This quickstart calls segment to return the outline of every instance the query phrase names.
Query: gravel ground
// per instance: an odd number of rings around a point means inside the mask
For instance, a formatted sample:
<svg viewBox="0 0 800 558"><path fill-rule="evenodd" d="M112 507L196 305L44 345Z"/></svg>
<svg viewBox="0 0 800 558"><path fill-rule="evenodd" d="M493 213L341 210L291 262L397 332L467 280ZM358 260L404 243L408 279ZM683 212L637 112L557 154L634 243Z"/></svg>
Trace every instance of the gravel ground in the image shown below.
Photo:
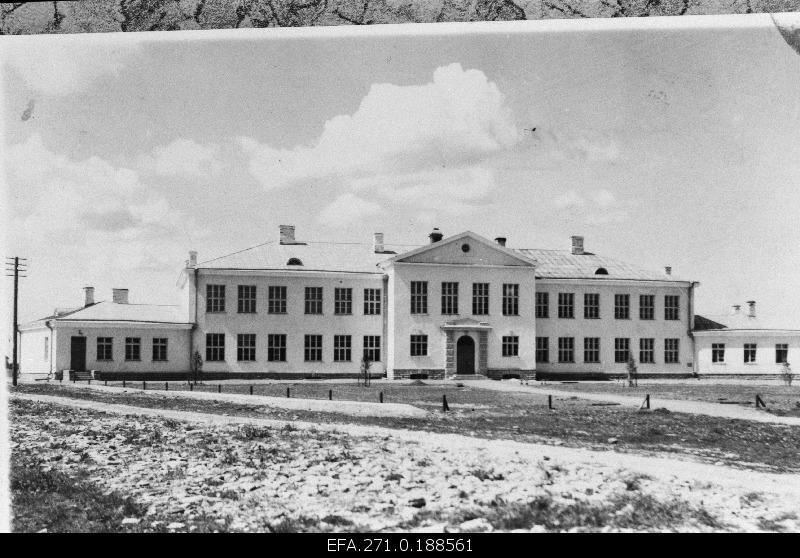
<svg viewBox="0 0 800 558"><path fill-rule="evenodd" d="M372 431L353 425L315 429L302 424L280 428L275 420L237 424L240 418L218 416L218 425L204 417L202 424L148 416L126 416L13 398L13 455L35 457L43 469L88 473L88 480L111 492L132 496L147 509L142 517L125 518L120 530L192 530L201 521L218 521L221 530L382 531L595 530L599 531L652 530L707 531L797 530L800 488L788 481L786 491L780 490L780 477L761 474L727 476L723 467L691 480L692 464L681 468L684 477L675 477L660 463L650 475L611 463L573 459L579 450L502 442L496 443L449 435L411 436L372 427ZM72 402L84 405L103 405L96 402ZM616 456L641 461L644 457Z"/></svg>

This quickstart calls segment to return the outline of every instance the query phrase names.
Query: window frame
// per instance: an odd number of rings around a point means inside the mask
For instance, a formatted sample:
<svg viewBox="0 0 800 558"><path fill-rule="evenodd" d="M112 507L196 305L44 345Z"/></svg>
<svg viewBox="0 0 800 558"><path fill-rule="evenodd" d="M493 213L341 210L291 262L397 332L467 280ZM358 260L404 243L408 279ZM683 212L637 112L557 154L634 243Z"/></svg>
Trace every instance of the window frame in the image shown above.
<svg viewBox="0 0 800 558"><path fill-rule="evenodd" d="M113 361L113 343L114 337L97 337L96 342L96 361ZM101 344L103 345L103 349L108 349L108 356L105 356L105 352L101 357ZM108 341L106 348L106 340Z"/></svg>
<svg viewBox="0 0 800 558"><path fill-rule="evenodd" d="M486 316L490 314L490 283L484 282L472 282L472 316Z"/></svg>
<svg viewBox="0 0 800 558"><path fill-rule="evenodd" d="M363 335L362 357L367 356L371 362L382 362L380 358L381 356L381 335ZM377 355L378 358L373 358Z"/></svg>
<svg viewBox="0 0 800 558"><path fill-rule="evenodd" d="M344 334L335 334L333 340L333 362L352 362L352 335Z"/></svg>
<svg viewBox="0 0 800 558"><path fill-rule="evenodd" d="M324 315L324 294L323 287L319 286L305 286L304 291L304 315Z"/></svg>
<svg viewBox="0 0 800 558"><path fill-rule="evenodd" d="M600 319L600 293L584 293L584 319Z"/></svg>
<svg viewBox="0 0 800 558"><path fill-rule="evenodd" d="M648 321L655 320L655 295L651 294L639 294L639 319Z"/></svg>
<svg viewBox="0 0 800 558"><path fill-rule="evenodd" d="M517 283L502 283L502 314L505 316L519 316L519 297L520 285Z"/></svg>
<svg viewBox="0 0 800 558"><path fill-rule="evenodd" d="M574 344L575 337L558 337L558 363L575 363L575 342Z"/></svg>
<svg viewBox="0 0 800 558"><path fill-rule="evenodd" d="M549 319L549 292L540 292L536 291L535 317L538 319Z"/></svg>
<svg viewBox="0 0 800 558"><path fill-rule="evenodd" d="M615 293L614 298L614 318L618 320L630 320L630 294L619 293Z"/></svg>
<svg viewBox="0 0 800 558"><path fill-rule="evenodd" d="M287 362L287 334L272 333L268 334L267 353L267 362Z"/></svg>
<svg viewBox="0 0 800 558"><path fill-rule="evenodd" d="M680 321L680 295L664 295L664 319L670 321ZM674 301L674 305L670 303Z"/></svg>
<svg viewBox="0 0 800 558"><path fill-rule="evenodd" d="M225 362L225 333L211 333L207 332L205 341L206 357L206 362Z"/></svg>
<svg viewBox="0 0 800 558"><path fill-rule="evenodd" d="M616 364L622 364L627 363L631 355L630 350L630 338L615 338L614 347L614 356Z"/></svg>
<svg viewBox="0 0 800 558"><path fill-rule="evenodd" d="M459 282L441 282L441 315L459 315Z"/></svg>
<svg viewBox="0 0 800 558"><path fill-rule="evenodd" d="M248 314L257 313L257 285L237 285L237 313L242 314Z"/></svg>
<svg viewBox="0 0 800 558"><path fill-rule="evenodd" d="M206 313L226 313L226 284L206 284Z"/></svg>
<svg viewBox="0 0 800 558"><path fill-rule="evenodd" d="M410 300L410 314L415 315L428 315L428 281L411 281L409 286Z"/></svg>
<svg viewBox="0 0 800 558"><path fill-rule="evenodd" d="M168 357L169 337L154 337L152 340L152 362L168 362ZM163 350L163 355L161 354Z"/></svg>
<svg viewBox="0 0 800 558"><path fill-rule="evenodd" d="M334 287L334 315L353 315L353 289L350 287Z"/></svg>
<svg viewBox="0 0 800 558"><path fill-rule="evenodd" d="M410 357L424 357L428 356L428 334L410 334Z"/></svg>
<svg viewBox="0 0 800 558"><path fill-rule="evenodd" d="M558 292L558 319L575 319L575 292Z"/></svg>
<svg viewBox="0 0 800 558"><path fill-rule="evenodd" d="M304 334L304 362L323 362L323 334Z"/></svg>
<svg viewBox="0 0 800 558"><path fill-rule="evenodd" d="M757 343L743 343L743 362L746 364L756 364L757 360Z"/></svg>
<svg viewBox="0 0 800 558"><path fill-rule="evenodd" d="M679 362L680 338L665 338L664 343L664 364L678 364ZM674 348L670 346L674 343Z"/></svg>
<svg viewBox="0 0 800 558"><path fill-rule="evenodd" d="M502 336L501 342L502 344L502 357L519 357L519 335L509 335L507 336Z"/></svg>
<svg viewBox="0 0 800 558"><path fill-rule="evenodd" d="M712 353L712 364L725 364L725 355L726 343L712 343L711 347Z"/></svg>
<svg viewBox="0 0 800 558"><path fill-rule="evenodd" d="M381 308L382 298L382 288L364 288L364 315L380 315L382 310Z"/></svg>
<svg viewBox="0 0 800 558"><path fill-rule="evenodd" d="M125 337L125 361L129 361L134 362L141 361L141 337ZM135 351L135 357L133 354Z"/></svg>
<svg viewBox="0 0 800 558"><path fill-rule="evenodd" d="M640 338L639 343L639 363L650 364L655 364L655 338Z"/></svg>
<svg viewBox="0 0 800 558"><path fill-rule="evenodd" d="M549 363L549 337L542 337L536 336L536 363Z"/></svg>
<svg viewBox="0 0 800 558"><path fill-rule="evenodd" d="M288 290L286 285L268 285L268 306L267 313L276 315L287 314L287 308Z"/></svg>
<svg viewBox="0 0 800 558"><path fill-rule="evenodd" d="M787 362L788 358L789 344L787 343L775 343L775 364L783 364ZM780 357L781 351L783 354L783 358L781 361Z"/></svg>
<svg viewBox="0 0 800 558"><path fill-rule="evenodd" d="M600 337L584 337L584 358L583 362L589 364L598 364L601 362L600 357Z"/></svg>

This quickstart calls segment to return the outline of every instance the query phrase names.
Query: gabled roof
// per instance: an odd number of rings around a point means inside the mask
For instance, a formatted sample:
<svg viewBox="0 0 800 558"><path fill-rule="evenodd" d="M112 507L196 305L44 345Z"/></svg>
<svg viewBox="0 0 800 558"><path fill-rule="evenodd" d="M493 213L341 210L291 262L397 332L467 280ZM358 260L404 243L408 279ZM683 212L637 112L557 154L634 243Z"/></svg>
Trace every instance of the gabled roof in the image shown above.
<svg viewBox="0 0 800 558"><path fill-rule="evenodd" d="M104 321L150 323L188 323L179 306L167 305L137 304L120 304L109 301L102 301L68 313L36 320L40 322L47 319L51 319L59 323L67 323L73 321Z"/></svg>
<svg viewBox="0 0 800 558"><path fill-rule="evenodd" d="M536 261L523 253L501 245L471 231L467 231L442 239L436 242L430 243L397 255L387 260L386 263L402 262L407 259L429 252L440 250L445 246L461 241L465 239L469 239L485 246L497 252L504 254L524 266L536 266Z"/></svg>
<svg viewBox="0 0 800 558"><path fill-rule="evenodd" d="M764 331L800 331L794 328L781 327L781 324L776 324L758 317L752 317L746 312L739 311L723 315L712 315L706 316L696 315L694 331L724 331L728 332L761 330Z"/></svg>
<svg viewBox="0 0 800 558"><path fill-rule="evenodd" d="M538 262L536 274L537 278L553 278L586 279L664 281L685 282L686 280L672 275L668 275L663 270L655 271L642 268L611 258L590 253L576 255L567 250L525 249L517 249L517 251ZM596 274L599 269L604 269L608 274Z"/></svg>

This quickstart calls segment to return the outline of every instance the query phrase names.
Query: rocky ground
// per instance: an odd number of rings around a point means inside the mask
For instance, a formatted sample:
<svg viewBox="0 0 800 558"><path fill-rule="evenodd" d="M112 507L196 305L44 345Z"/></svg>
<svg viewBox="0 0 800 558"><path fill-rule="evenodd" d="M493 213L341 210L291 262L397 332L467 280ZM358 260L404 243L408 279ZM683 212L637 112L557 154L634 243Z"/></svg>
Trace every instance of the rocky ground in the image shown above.
<svg viewBox="0 0 800 558"><path fill-rule="evenodd" d="M647 530L707 531L714 530L796 530L800 528L795 501L776 495L694 482L671 482L596 464L570 463L543 455L533 461L528 457L509 458L479 450L383 436L356 436L343 432L268 428L250 425L209 426L150 417L128 417L28 401L12 401L12 451L16 475L61 475L102 496L119 495L114 512L99 530L156 531L218 530L223 531L396 531L587 530L594 531ZM29 497L18 490L25 482L15 479L15 529L24 531L59 530L52 507L37 513L25 504Z"/></svg>

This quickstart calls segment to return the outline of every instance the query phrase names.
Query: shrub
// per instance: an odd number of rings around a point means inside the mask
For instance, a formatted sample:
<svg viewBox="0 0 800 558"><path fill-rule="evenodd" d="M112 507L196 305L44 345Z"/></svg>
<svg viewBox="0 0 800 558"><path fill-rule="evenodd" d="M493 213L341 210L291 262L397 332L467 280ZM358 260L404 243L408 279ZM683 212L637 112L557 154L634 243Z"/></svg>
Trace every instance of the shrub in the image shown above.
<svg viewBox="0 0 800 558"><path fill-rule="evenodd" d="M779 374L781 379L786 385L791 386L794 378L794 375L788 362L784 362L782 365L781 370Z"/></svg>

